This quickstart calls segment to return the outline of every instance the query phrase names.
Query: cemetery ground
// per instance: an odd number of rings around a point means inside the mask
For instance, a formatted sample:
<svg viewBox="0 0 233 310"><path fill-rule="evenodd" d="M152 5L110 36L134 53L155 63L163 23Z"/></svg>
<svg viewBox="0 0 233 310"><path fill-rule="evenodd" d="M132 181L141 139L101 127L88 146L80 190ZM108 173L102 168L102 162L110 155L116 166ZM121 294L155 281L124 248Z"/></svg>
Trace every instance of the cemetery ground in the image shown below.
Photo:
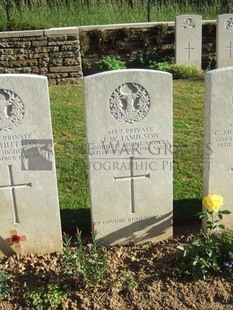
<svg viewBox="0 0 233 310"><path fill-rule="evenodd" d="M174 81L174 237L156 244L148 243L139 245L116 246L108 248L104 248L100 255L94 244L90 242L90 218L88 180L88 172L86 158L85 135L82 88L78 86L54 86L50 88L50 93L58 182L62 224L63 231L73 237L73 243L77 231L82 231L82 243L91 244L92 259L96 260L96 269L91 269L91 261L87 261L82 275L78 274L71 275L64 273L65 267L71 262L70 257L80 258L86 247L68 247L64 254L14 256L0 260L0 267L8 273L9 294L0 301L0 309L178 309L208 310L213 309L233 309L233 296L232 273L214 274L203 279L191 278L187 275L177 276L177 259L182 253L176 247L186 242L189 235L198 231L201 225L195 214L201 210L203 161L204 81L186 80ZM105 261L107 257L107 271L100 281L96 279L98 271L102 276L101 266ZM4 287L4 281L0 278L0 294Z"/></svg>

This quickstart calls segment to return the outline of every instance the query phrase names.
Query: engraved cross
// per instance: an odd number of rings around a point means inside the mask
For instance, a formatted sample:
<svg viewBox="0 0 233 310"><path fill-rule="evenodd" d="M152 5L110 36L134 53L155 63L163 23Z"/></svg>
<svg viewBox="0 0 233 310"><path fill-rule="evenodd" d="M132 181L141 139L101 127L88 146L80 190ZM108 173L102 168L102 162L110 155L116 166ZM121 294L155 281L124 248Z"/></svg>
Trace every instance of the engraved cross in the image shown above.
<svg viewBox="0 0 233 310"><path fill-rule="evenodd" d="M191 45L189 41L188 43L188 47L184 48L184 49L188 50L188 60L190 60L191 53L192 52L190 51L195 49L190 46Z"/></svg>
<svg viewBox="0 0 233 310"><path fill-rule="evenodd" d="M232 50L233 48L232 41L230 41L230 46L225 47L228 49L229 49L229 58L233 58L231 57L232 55Z"/></svg>
<svg viewBox="0 0 233 310"><path fill-rule="evenodd" d="M135 208L134 191L134 181L135 179L150 178L150 174L140 175L134 175L133 162L134 157L130 157L130 174L129 176L115 177L114 176L114 180L119 181L131 180L130 181L130 197L131 205L130 212L131 214L135 213Z"/></svg>
<svg viewBox="0 0 233 310"><path fill-rule="evenodd" d="M15 190L19 188L29 187L33 187L31 183L15 184L14 183L13 173L12 169L12 165L8 165L7 167L8 167L9 185L6 185L0 186L0 190L7 190L7 189L11 190L12 205L13 219L13 223L16 224L20 223L19 220L17 205L16 200L16 195Z"/></svg>

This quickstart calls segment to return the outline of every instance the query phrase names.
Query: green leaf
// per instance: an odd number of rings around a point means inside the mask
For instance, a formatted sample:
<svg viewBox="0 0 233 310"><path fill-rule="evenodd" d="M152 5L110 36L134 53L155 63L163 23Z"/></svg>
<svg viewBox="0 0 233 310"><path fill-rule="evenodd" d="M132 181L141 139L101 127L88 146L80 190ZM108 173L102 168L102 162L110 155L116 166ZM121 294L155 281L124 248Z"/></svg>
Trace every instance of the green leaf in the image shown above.
<svg viewBox="0 0 233 310"><path fill-rule="evenodd" d="M221 214L228 214L232 213L228 210L223 210L219 212L221 212Z"/></svg>
<svg viewBox="0 0 233 310"><path fill-rule="evenodd" d="M205 215L207 213L203 212L200 212L196 213L196 216Z"/></svg>
<svg viewBox="0 0 233 310"><path fill-rule="evenodd" d="M225 226L223 224L219 224L218 227L222 229L225 229Z"/></svg>
<svg viewBox="0 0 233 310"><path fill-rule="evenodd" d="M198 240L193 240L191 244L195 246L200 246L200 244Z"/></svg>
<svg viewBox="0 0 233 310"><path fill-rule="evenodd" d="M177 246L177 250L178 249L182 251L186 250L185 249L184 246Z"/></svg>
<svg viewBox="0 0 233 310"><path fill-rule="evenodd" d="M198 215L200 219L205 218L207 218L207 214L205 213L200 212L200 213L196 215Z"/></svg>

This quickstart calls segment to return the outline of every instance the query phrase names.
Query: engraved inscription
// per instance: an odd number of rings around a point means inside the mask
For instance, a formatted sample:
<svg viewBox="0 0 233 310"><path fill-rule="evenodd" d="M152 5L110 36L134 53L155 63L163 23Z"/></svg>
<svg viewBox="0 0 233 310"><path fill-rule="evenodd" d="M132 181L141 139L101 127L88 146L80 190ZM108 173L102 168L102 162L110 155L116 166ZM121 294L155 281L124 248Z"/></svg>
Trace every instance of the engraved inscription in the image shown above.
<svg viewBox="0 0 233 310"><path fill-rule="evenodd" d="M144 118L147 114L150 108L150 99L148 93L145 88L138 84L134 83L125 83L114 90L110 98L109 105L110 111L113 117L117 120L121 122L125 122L130 124L138 122Z"/></svg>
<svg viewBox="0 0 233 310"><path fill-rule="evenodd" d="M31 183L19 184L14 184L13 173L12 169L12 165L7 165L8 169L9 181L9 185L6 185L0 186L0 190L7 190L7 189L11 190L12 205L13 219L13 224L17 224L20 223L19 220L18 211L17 207L15 189L17 188L32 187L32 185Z"/></svg>
<svg viewBox="0 0 233 310"><path fill-rule="evenodd" d="M186 30L187 29L189 28L194 29L196 25L195 26L195 22L194 19L190 18L186 18L183 22L183 26Z"/></svg>
<svg viewBox="0 0 233 310"><path fill-rule="evenodd" d="M172 146L168 139L163 139L155 128L151 127L132 127L134 128L128 126L127 128L123 128L113 129L109 128L107 135L103 137L99 140L94 143L88 143L88 154L90 157L95 156L99 156L103 155L107 158L110 156L123 155L134 156L150 154L157 156L170 156L172 153Z"/></svg>
<svg viewBox="0 0 233 310"><path fill-rule="evenodd" d="M18 126L22 121L24 117L25 112L24 105L22 101L19 96L12 91L4 89L0 89L0 132L1 130L5 131L9 131Z"/></svg>
<svg viewBox="0 0 233 310"><path fill-rule="evenodd" d="M226 30L232 31L233 29L233 18L230 18L226 20L225 25Z"/></svg>
<svg viewBox="0 0 233 310"><path fill-rule="evenodd" d="M22 156L21 155L22 151L21 140L24 139L32 139L32 133L11 134L10 135L11 131L7 132L1 136L0 147L0 163L8 161L15 161L20 160Z"/></svg>
<svg viewBox="0 0 233 310"><path fill-rule="evenodd" d="M114 177L114 180L119 181L131 180L130 181L130 190L131 202L130 213L133 214L135 213L135 209L134 192L134 181L135 179L150 178L150 174L140 175L134 175L133 168L133 161L134 157L130 157L130 176Z"/></svg>
<svg viewBox="0 0 233 310"><path fill-rule="evenodd" d="M155 221L162 217L162 215L157 215L159 216L142 216L123 218L105 219L95 221L94 224L95 225L111 225L121 223L132 223L142 221L148 219L154 219L154 221Z"/></svg>
<svg viewBox="0 0 233 310"><path fill-rule="evenodd" d="M222 129L216 129L215 132L215 140L217 147L224 148L228 147L232 147L233 145L233 124L230 124L230 127Z"/></svg>
<svg viewBox="0 0 233 310"><path fill-rule="evenodd" d="M184 48L184 49L188 51L188 55L186 56L188 56L188 60L192 59L191 58L191 50L194 50L193 46L192 48L190 42L188 42L188 47Z"/></svg>

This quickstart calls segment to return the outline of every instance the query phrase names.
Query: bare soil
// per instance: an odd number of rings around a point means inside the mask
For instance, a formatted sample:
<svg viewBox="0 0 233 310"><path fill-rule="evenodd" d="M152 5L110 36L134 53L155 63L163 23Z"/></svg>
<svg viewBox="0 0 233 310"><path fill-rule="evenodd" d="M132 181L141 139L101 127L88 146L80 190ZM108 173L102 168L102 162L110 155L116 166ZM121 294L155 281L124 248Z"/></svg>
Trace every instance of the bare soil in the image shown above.
<svg viewBox="0 0 233 310"><path fill-rule="evenodd" d="M148 243L141 245L116 246L107 248L108 262L107 277L91 285L86 286L63 274L60 265L61 254L55 253L43 256L35 255L23 255L0 259L0 269L6 264L10 277L11 294L0 302L0 309L31 309L26 306L23 294L39 286L44 286L50 281L69 284L70 288L69 298L62 304L61 309L112 309L116 310L135 309L162 309L183 310L187 309L200 310L208 310L233 309L233 285L232 276L228 275L212 276L204 280L191 281L185 278L175 278L171 272L171 268L180 252L176 247L186 241L189 234L195 232L199 227L198 222L186 225L177 224L174 228L174 238L156 244Z"/></svg>

